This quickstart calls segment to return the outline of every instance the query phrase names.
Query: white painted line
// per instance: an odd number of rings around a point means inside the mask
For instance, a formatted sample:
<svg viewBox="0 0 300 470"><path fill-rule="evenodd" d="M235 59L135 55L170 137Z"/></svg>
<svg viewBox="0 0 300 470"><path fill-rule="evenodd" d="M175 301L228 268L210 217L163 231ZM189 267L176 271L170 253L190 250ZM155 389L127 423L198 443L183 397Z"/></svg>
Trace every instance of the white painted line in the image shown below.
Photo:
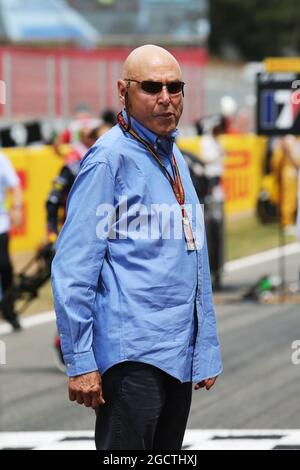
<svg viewBox="0 0 300 470"><path fill-rule="evenodd" d="M3 335L5 335L11 333L13 331L12 327L8 324L5 323L5 324L0 325L0 336Z"/></svg>
<svg viewBox="0 0 300 470"><path fill-rule="evenodd" d="M54 311L48 311L50 312L46 312L39 314L30 316L21 320L20 322L23 328L26 329L48 323L53 322L55 319L55 315ZM11 326L7 323L5 323L0 325L0 336L8 334L12 332L13 330Z"/></svg>
<svg viewBox="0 0 300 470"><path fill-rule="evenodd" d="M28 328L51 322L55 320L55 315L54 311L48 311L50 312L45 312L37 315L33 315L26 318L22 321L22 325L25 329Z"/></svg>
<svg viewBox="0 0 300 470"><path fill-rule="evenodd" d="M253 255L235 260L236 261L227 262L224 267L224 272L228 273L243 269L248 267L257 265L266 262L275 260L279 258L283 255L288 256L300 253L300 243L292 243L294 244L287 245L283 248L277 248Z"/></svg>

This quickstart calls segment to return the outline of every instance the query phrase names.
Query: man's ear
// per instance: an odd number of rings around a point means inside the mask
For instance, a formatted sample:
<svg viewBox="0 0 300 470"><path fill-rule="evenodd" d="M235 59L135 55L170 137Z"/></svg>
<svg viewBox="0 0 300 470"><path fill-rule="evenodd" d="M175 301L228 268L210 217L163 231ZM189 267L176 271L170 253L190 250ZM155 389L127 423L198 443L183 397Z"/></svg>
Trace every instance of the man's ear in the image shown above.
<svg viewBox="0 0 300 470"><path fill-rule="evenodd" d="M124 105L125 107L125 97L127 89L125 81L120 79L117 83L118 83L118 92L119 98L123 106Z"/></svg>

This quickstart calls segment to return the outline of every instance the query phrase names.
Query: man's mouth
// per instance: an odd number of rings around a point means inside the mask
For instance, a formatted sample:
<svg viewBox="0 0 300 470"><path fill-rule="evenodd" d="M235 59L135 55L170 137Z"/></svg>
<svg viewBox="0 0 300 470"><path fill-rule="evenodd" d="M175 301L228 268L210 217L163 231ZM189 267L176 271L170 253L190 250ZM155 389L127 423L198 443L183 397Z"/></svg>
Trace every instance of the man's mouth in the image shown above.
<svg viewBox="0 0 300 470"><path fill-rule="evenodd" d="M174 114L170 112L165 112L167 113L161 113L157 115L157 117L167 119L171 118L175 115Z"/></svg>

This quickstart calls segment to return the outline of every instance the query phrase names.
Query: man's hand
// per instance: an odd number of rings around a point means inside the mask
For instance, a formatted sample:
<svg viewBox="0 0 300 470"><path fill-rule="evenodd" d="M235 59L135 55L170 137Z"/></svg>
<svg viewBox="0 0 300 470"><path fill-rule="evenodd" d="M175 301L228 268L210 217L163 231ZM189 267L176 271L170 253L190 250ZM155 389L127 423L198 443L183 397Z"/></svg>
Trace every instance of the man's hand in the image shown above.
<svg viewBox="0 0 300 470"><path fill-rule="evenodd" d="M95 409L99 406L105 404L102 393L101 377L98 371L86 374L69 378L69 399L72 401L77 401L78 404L83 404L87 407L91 407Z"/></svg>
<svg viewBox="0 0 300 470"><path fill-rule="evenodd" d="M217 379L217 377L212 378L206 379L202 381L195 385L194 389L197 390L198 390L205 387L207 389L205 390L210 390L214 385Z"/></svg>

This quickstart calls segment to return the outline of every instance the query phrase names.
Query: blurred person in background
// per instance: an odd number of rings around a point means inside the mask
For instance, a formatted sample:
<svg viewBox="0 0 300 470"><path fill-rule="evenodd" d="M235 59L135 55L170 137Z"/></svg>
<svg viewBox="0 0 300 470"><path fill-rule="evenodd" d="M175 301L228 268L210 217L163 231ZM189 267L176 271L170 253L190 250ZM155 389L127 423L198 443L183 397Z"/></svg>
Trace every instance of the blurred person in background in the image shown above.
<svg viewBox="0 0 300 470"><path fill-rule="evenodd" d="M97 138L99 138L117 124L117 116L115 112L114 111L110 109L106 109L101 115L101 124L97 127L94 129L97 136Z"/></svg>
<svg viewBox="0 0 300 470"><path fill-rule="evenodd" d="M75 146L81 143L81 130L86 129L93 129L100 125L100 120L93 117L88 106L84 105L79 105L76 109L74 117L65 130L60 134L56 138L53 144L54 149L57 154L58 155L66 159L66 163L68 163L68 158L70 158L70 154L64 151L63 146L67 144Z"/></svg>
<svg viewBox="0 0 300 470"><path fill-rule="evenodd" d="M80 171L70 194L66 221L57 242L57 251L52 266L52 281L56 314L69 381L69 399L97 410L95 441L98 450L181 449L190 407L193 381L197 390L201 388L211 389L222 369L211 288L207 251L202 217L187 213L187 206L200 210L199 202L182 156L174 142L177 127L183 108L183 93L184 87L178 62L170 53L160 47L148 45L133 50L124 64L123 77L117 82L120 100L125 109L118 116L118 125L105 134L90 151L82 162ZM100 229L99 208L109 212L114 206L121 219L131 217L137 206L152 209L154 204L177 208L174 217L178 217L180 237L165 237L160 225L156 236L136 237L135 229L126 230L116 223L118 232L110 238L110 222L103 216L109 231ZM120 197L126 199L129 208L120 209ZM142 217L148 231L148 218ZM191 223L196 230L193 235Z"/></svg>
<svg viewBox="0 0 300 470"><path fill-rule="evenodd" d="M115 111L111 109L107 109L103 111L100 117L101 121L101 124L105 125L110 126L110 128L117 124L117 115Z"/></svg>
<svg viewBox="0 0 300 470"><path fill-rule="evenodd" d="M272 170L274 173L277 181L279 197L280 219L281 226L287 235L295 235L296 233L295 220L296 222L297 204L298 176L298 170L300 163L300 144L298 140L295 136L289 135L278 139L274 146L271 162Z"/></svg>
<svg viewBox="0 0 300 470"><path fill-rule="evenodd" d="M212 191L220 190L221 180L224 170L224 163L225 151L221 143L219 138L222 133L224 133L224 125L222 117L212 118L210 129L205 132L202 137L200 143L200 158L205 166L205 175L208 181L208 183Z"/></svg>
<svg viewBox="0 0 300 470"><path fill-rule="evenodd" d="M239 132L235 125L235 121L238 107L236 102L234 98L229 95L224 95L220 101L220 110L222 118L223 134L232 134L234 135L239 133Z"/></svg>
<svg viewBox="0 0 300 470"><path fill-rule="evenodd" d="M1 284L0 301L1 308L4 319L9 322L16 331L20 330L21 328L18 318L15 312L13 298L11 295L7 295L13 287L13 269L9 254L9 234L11 226L17 228L21 225L22 219L22 192L19 179L12 165L7 157L2 153L0 153L0 280ZM7 209L7 197L10 196L10 210Z"/></svg>
<svg viewBox="0 0 300 470"><path fill-rule="evenodd" d="M222 286L222 273L224 262L224 193L222 185L222 178L224 171L224 163L225 151L220 140L220 135L224 133L224 120L222 116L215 115L209 119L204 127L205 131L201 138L200 142L199 157L204 166L203 174L204 174L203 182L205 186L205 195L202 199L204 206L204 211L206 226L208 248L213 289L220 290Z"/></svg>
<svg viewBox="0 0 300 470"><path fill-rule="evenodd" d="M82 128L79 133L79 142L70 146L70 150L65 157L65 164L54 181L46 203L47 221L47 241L50 243L55 243L61 224L65 217L65 207L68 195L75 180L79 172L80 166L80 162L89 149L96 141L99 136L101 127L92 130L89 128ZM59 211L63 210L64 213L60 222Z"/></svg>

